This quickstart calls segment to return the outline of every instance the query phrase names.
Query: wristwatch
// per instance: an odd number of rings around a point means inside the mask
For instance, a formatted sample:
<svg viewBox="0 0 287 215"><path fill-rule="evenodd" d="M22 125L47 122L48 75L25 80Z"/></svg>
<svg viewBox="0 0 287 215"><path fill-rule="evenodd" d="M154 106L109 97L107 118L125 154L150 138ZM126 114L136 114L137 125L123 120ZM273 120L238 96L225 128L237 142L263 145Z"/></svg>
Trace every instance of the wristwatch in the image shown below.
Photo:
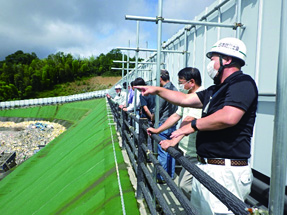
<svg viewBox="0 0 287 215"><path fill-rule="evenodd" d="M198 129L196 125L197 119L195 119L191 121L191 127L196 131L198 131Z"/></svg>

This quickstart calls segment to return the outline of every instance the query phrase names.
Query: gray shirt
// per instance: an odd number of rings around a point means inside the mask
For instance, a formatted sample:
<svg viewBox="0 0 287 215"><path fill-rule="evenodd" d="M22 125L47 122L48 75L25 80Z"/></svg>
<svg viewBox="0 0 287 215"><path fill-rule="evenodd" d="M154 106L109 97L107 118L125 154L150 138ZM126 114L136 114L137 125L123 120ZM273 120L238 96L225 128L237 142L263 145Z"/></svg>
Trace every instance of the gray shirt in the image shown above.
<svg viewBox="0 0 287 215"><path fill-rule="evenodd" d="M167 118L177 111L177 107L178 108L176 105L172 104L160 97L159 100L159 123L161 124L165 122ZM172 90L177 91L176 87L171 83L173 82L169 82L163 86L164 88Z"/></svg>

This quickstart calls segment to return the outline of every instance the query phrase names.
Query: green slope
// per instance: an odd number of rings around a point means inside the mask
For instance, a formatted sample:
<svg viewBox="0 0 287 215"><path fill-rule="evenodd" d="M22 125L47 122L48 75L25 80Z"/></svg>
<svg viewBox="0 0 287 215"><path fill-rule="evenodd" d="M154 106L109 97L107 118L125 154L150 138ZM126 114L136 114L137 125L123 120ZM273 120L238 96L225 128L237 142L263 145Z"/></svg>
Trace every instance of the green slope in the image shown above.
<svg viewBox="0 0 287 215"><path fill-rule="evenodd" d="M42 150L19 166L10 174L0 182L0 214L103 214L123 214L115 164L110 128L108 124L106 109L106 104L104 99L97 100L78 102L62 105L13 110L0 111L0 116L35 117L58 119L73 121L75 124L71 126L68 130L50 143ZM113 132L113 139L115 140L116 154L124 197L125 208L127 214L139 214L133 188L132 188L118 143L114 128L112 128Z"/></svg>

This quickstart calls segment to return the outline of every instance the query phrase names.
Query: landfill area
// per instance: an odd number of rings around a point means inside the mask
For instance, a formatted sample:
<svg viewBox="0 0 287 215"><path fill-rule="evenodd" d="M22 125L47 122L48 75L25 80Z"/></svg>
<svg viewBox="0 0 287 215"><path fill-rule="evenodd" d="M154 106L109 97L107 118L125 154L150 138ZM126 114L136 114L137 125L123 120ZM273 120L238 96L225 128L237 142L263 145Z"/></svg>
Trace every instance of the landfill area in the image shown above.
<svg viewBox="0 0 287 215"><path fill-rule="evenodd" d="M10 153L10 154L16 152L15 162L17 166L18 165L26 160L36 153L54 139L66 130L66 128L60 124L52 122L46 121L26 121L18 123L12 122L0 122L0 153L1 157Z"/></svg>

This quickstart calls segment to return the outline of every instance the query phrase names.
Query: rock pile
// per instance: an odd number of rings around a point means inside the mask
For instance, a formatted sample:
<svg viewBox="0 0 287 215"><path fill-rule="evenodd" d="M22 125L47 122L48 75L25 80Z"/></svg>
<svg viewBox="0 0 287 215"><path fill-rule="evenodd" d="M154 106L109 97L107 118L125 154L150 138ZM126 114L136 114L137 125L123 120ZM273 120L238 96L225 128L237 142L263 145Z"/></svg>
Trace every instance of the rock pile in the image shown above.
<svg viewBox="0 0 287 215"><path fill-rule="evenodd" d="M19 123L9 122L0 122L0 153L5 152L11 152L16 151L16 165L21 163L29 158L43 147L53 140L55 138L67 129L63 126L56 123L45 121L27 121Z"/></svg>

